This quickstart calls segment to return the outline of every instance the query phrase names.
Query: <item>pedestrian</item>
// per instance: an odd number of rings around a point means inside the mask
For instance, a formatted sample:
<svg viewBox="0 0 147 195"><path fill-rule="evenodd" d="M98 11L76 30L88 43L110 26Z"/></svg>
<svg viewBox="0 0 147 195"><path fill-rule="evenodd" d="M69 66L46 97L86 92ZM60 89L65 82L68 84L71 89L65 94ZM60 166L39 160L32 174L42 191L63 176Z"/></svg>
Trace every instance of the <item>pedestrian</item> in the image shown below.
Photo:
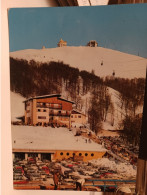
<svg viewBox="0 0 147 195"><path fill-rule="evenodd" d="M53 177L54 185L54 190L57 190L58 186L59 178L59 173L55 172L54 173Z"/></svg>
<svg viewBox="0 0 147 195"><path fill-rule="evenodd" d="M78 179L76 182L76 192L79 188L80 191L82 191L82 186L84 185L85 181L85 179L81 178L82 179Z"/></svg>

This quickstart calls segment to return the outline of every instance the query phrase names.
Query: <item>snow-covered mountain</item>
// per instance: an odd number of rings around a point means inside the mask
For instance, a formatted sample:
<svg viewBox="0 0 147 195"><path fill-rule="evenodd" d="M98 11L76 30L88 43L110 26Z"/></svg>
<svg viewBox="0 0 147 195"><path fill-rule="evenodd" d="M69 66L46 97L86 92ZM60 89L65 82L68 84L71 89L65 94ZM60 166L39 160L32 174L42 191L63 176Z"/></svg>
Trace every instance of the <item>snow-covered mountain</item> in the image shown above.
<svg viewBox="0 0 147 195"><path fill-rule="evenodd" d="M101 77L106 76L112 76L112 73L115 72L115 76L124 78L145 77L146 67L147 63L147 59L137 56L128 54L113 50L100 47L88 47L84 46L76 47L72 47L66 46L68 47L49 48L51 49L44 48L46 49L31 49L23 50L12 52L10 53L10 57L21 59L24 59L30 61L30 60L34 60L38 62L61 61L65 63L70 65L70 66L79 68L81 70L86 70L90 72L94 70L95 74Z"/></svg>
<svg viewBox="0 0 147 195"><path fill-rule="evenodd" d="M112 76L112 74L115 70L115 76L118 77L128 78L141 77L145 77L146 67L147 60L138 56L136 56L104 48L98 47L94 48L90 47L59 47L57 48L49 49L33 50L35 49L23 50L10 53L10 56L14 58L28 60L28 61L33 60L37 62L61 61L68 64L73 67L77 67L81 70L85 70L90 71L94 70L96 75L103 76L108 76L108 75ZM120 109L120 105L119 92L113 89L108 87L108 93L110 94L112 103L113 103L114 111L113 118L114 116L114 123L112 127L112 113L108 112L106 120L103 124L103 130L110 130L119 129L119 123L121 122L123 115L123 110ZM16 95L15 93L11 93L12 120L15 121L17 117L24 115L24 106L22 102L24 99L20 96ZM79 95L80 103L80 109L83 113L87 113L89 108L90 104L91 93L89 92L83 95ZM66 88L62 82L62 89L61 95L66 99L70 98L70 95ZM138 113L142 113L142 105L140 107ZM82 86L82 81L80 81Z"/></svg>

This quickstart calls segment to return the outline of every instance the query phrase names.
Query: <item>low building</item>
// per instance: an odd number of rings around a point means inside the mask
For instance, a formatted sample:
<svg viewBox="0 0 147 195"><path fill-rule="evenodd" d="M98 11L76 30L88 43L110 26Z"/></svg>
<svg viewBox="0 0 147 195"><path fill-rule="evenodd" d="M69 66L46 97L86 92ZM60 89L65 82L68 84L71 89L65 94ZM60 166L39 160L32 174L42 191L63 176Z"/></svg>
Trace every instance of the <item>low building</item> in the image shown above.
<svg viewBox="0 0 147 195"><path fill-rule="evenodd" d="M76 110L72 110L70 118L70 126L72 127L82 125L82 126L86 124L87 123L86 116L86 115Z"/></svg>
<svg viewBox="0 0 147 195"><path fill-rule="evenodd" d="M98 45L98 43L94 40L92 40L88 42L87 45L87 46L92 47L97 47Z"/></svg>
<svg viewBox="0 0 147 195"><path fill-rule="evenodd" d="M61 39L60 40L57 45L59 47L67 46L67 42Z"/></svg>
<svg viewBox="0 0 147 195"><path fill-rule="evenodd" d="M42 49L46 49L45 46L42 46Z"/></svg>
<svg viewBox="0 0 147 195"><path fill-rule="evenodd" d="M53 160L62 160L72 158L76 160L81 159L79 160L86 161L94 159L102 158L106 151L102 146L96 143L91 140L91 142L87 142L82 136L75 136L73 132L66 128L60 127L61 128L42 127L36 126L38 127L30 126L20 126L12 125L12 142L13 160L21 160L25 159L28 160L30 156L31 157L35 159L55 161Z"/></svg>
<svg viewBox="0 0 147 195"><path fill-rule="evenodd" d="M57 94L53 95L50 95L38 96L31 98L28 99L24 101L25 105L25 124L28 125L45 125L54 124L62 126L63 125L70 127L70 116L72 109L72 105L75 103L71 101L69 101L61 97L61 95Z"/></svg>

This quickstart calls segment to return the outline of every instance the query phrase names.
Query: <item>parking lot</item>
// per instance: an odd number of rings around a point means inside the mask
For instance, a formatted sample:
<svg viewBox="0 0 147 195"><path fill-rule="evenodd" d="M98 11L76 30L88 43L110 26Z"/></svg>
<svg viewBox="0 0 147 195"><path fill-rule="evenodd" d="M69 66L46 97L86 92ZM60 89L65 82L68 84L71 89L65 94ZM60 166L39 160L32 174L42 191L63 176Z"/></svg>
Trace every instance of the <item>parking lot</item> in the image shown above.
<svg viewBox="0 0 147 195"><path fill-rule="evenodd" d="M103 191L106 183L111 183L111 186L106 188L108 191L112 191L116 189L116 184L113 180L123 180L123 175L121 178L117 171L109 168L108 167L100 166L90 162L75 162L70 160L51 162L46 160L42 161L39 160L35 162L36 161L29 161L25 160L21 161L17 161L12 164L14 165L13 172L14 188L17 189L48 189L53 190L54 188L53 176L54 172L58 172L59 174L59 182L58 189L63 190L75 190L75 184L78 179L83 178L85 179L85 182L83 190L98 191Z"/></svg>

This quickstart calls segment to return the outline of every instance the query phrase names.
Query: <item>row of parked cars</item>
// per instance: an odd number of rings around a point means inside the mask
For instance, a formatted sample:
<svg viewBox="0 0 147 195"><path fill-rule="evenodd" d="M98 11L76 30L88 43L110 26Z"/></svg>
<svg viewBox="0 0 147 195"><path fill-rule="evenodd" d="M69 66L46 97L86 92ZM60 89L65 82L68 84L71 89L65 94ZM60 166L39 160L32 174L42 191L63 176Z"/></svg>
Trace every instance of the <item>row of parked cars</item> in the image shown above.
<svg viewBox="0 0 147 195"><path fill-rule="evenodd" d="M103 143L104 143L104 147L109 150L110 150L115 154L123 159L125 160L123 161L127 161L133 165L136 165L137 163L137 158L139 150L139 147L135 146L131 145L133 144L128 144L124 145L124 142L122 138L120 137L105 137L105 136L100 138L99 137L101 145Z"/></svg>
<svg viewBox="0 0 147 195"><path fill-rule="evenodd" d="M76 180L82 177L86 179L93 178L93 179L104 178L112 178L113 174L117 173L112 170L107 169L109 168L95 166L90 163L86 162L74 162L70 160L63 161L59 162L42 161L31 161L31 164L30 161L22 160L24 161L20 161L14 162L13 175L13 179L16 180L26 180L30 181L35 180L40 180L45 181L49 178L53 178L54 171L59 171L62 177L62 181L66 179L71 179Z"/></svg>
<svg viewBox="0 0 147 195"><path fill-rule="evenodd" d="M27 161L28 160L18 161L17 161L13 163L14 167L13 165L13 180L29 180L27 181L34 180L41 180L45 179L44 180L48 177L51 177L50 170L49 172L49 167L48 167L45 162L44 164L42 161L36 161L32 158Z"/></svg>

